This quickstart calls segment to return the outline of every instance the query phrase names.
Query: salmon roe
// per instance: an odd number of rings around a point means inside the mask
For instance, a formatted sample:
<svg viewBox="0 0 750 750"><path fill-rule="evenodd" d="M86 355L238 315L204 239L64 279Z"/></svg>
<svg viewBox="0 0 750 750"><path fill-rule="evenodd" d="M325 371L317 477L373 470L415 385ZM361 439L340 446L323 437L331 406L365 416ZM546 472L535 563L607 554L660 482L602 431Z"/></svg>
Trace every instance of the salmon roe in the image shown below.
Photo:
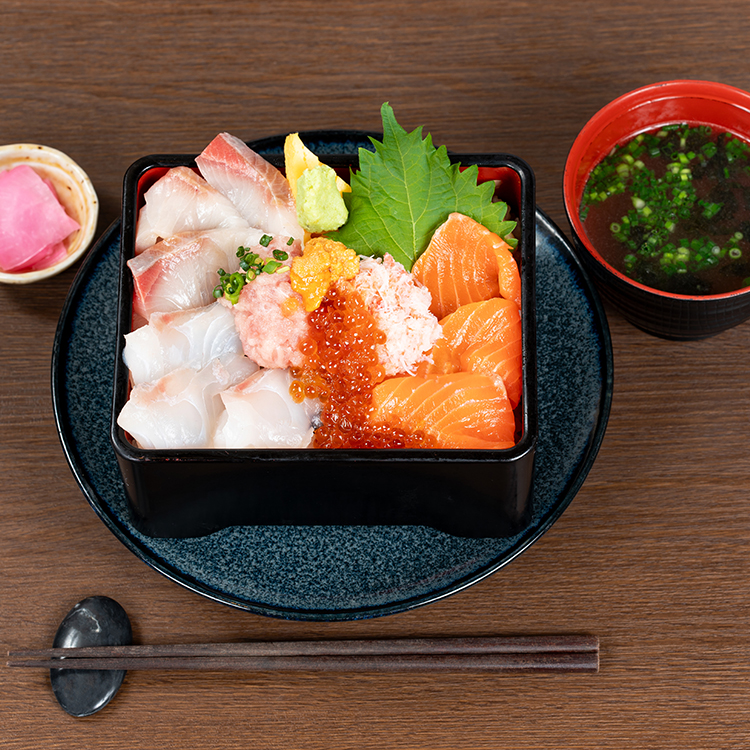
<svg viewBox="0 0 750 750"><path fill-rule="evenodd" d="M320 399L321 405L321 424L315 431L312 448L412 448L425 447L425 435L413 435L388 425L374 426L369 421L373 388L385 378L384 368L379 364L376 345L384 343L385 335L377 326L373 317L351 284L340 280L328 293L318 308L310 314L310 336L301 342L300 348L305 358L302 366L291 370L294 380L289 388L292 398L299 403L307 397Z"/></svg>

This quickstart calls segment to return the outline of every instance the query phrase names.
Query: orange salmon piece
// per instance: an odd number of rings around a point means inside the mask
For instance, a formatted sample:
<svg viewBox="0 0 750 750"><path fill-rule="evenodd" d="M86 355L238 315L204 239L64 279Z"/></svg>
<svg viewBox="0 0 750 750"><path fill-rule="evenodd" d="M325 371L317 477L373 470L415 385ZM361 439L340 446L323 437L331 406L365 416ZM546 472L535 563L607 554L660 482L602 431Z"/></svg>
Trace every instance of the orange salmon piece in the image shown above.
<svg viewBox="0 0 750 750"><path fill-rule="evenodd" d="M506 449L515 445L515 422L513 412L502 384L498 387L491 377L472 373L456 373L447 375L408 376L392 378L377 385L373 390L371 422L376 425L385 424L412 433L421 432L432 438L440 449Z"/></svg>
<svg viewBox="0 0 750 750"><path fill-rule="evenodd" d="M453 212L435 232L427 248L414 264L412 274L428 288L432 296L431 312L441 319L465 304L487 300L499 296L512 300L520 309L521 301L521 285L519 271L510 247L505 241L468 216Z"/></svg>
<svg viewBox="0 0 750 750"><path fill-rule="evenodd" d="M495 298L490 300L464 305L442 320L443 337L437 340L432 350L432 364L423 367L419 374L437 373L473 372L502 379L512 407L516 407L520 401L522 390L522 334L520 314L516 304L503 298Z"/></svg>

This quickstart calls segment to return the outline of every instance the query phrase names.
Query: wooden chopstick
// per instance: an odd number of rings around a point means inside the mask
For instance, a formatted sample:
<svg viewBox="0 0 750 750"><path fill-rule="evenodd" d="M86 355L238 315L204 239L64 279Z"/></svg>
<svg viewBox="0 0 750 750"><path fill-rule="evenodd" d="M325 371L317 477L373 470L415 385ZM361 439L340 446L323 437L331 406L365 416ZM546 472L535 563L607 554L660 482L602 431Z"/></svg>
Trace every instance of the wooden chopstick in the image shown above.
<svg viewBox="0 0 750 750"><path fill-rule="evenodd" d="M263 641L235 643L216 643L104 646L10 651L9 658L41 658L124 657L263 656L360 655L395 654L471 654L494 653L577 652L599 651L599 642L597 636L579 635L556 635L552 636L506 636L372 639L279 641Z"/></svg>
<svg viewBox="0 0 750 750"><path fill-rule="evenodd" d="M293 641L202 644L183 644L91 647L9 651L7 666L79 669L167 669L215 671L354 671L426 671L447 670L508 671L598 671L599 643L595 636L562 635L558 636L529 636L321 641Z"/></svg>
<svg viewBox="0 0 750 750"><path fill-rule="evenodd" d="M499 671L598 671L598 652L593 652L521 653L457 654L422 655L396 654L357 656L232 657L130 657L68 658L8 661L8 667L42 667L48 669L103 670L177 670L266 672L271 671L321 671L340 672L363 671L395 672L474 671L488 672Z"/></svg>

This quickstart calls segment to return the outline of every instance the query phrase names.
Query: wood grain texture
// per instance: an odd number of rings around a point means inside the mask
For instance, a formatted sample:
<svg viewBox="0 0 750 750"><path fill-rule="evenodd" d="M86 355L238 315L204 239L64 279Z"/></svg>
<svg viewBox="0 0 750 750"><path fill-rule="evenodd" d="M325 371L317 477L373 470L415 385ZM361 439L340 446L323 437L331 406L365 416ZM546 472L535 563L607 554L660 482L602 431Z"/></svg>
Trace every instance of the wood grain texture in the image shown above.
<svg viewBox="0 0 750 750"><path fill-rule="evenodd" d="M47 646L71 604L96 592L114 597L131 613L136 643L290 639L593 633L602 640L599 674L462 675L130 673L114 702L98 715L75 721L58 708L45 673L0 667L1 747L6 748L365 748L496 749L742 748L750 746L750 668L747 657L750 598L750 455L748 448L750 324L702 342L672 343L646 336L608 308L615 358L614 400L607 434L594 468L573 503L545 536L505 569L461 593L413 612L367 621L335 624L286 622L235 611L186 592L143 564L122 546L91 511L71 475L57 437L51 406L49 370L53 333L76 268L32 287L0 287L0 608L0 649ZM566 3L482 0L393 2L202 0L191 2L5 0L0 45L0 142L36 142L59 148L74 157L90 175L101 199L100 233L118 216L123 173L133 160L148 153L196 153L221 129L247 139L297 130L336 127L378 129L380 104L388 99L406 128L423 124L454 151L506 151L526 159L536 171L538 204L567 232L560 191L565 156L580 127L605 102L640 85L675 78L702 78L750 89L750 19L745 1L731 0L710 7L691 0L654 3L575 0Z"/></svg>

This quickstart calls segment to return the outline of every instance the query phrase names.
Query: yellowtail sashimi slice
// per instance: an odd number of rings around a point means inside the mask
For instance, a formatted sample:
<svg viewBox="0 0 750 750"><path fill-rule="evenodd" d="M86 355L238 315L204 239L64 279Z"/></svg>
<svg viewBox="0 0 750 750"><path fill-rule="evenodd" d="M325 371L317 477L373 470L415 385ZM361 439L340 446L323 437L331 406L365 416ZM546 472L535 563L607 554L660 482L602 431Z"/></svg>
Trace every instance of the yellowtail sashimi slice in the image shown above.
<svg viewBox="0 0 750 750"><path fill-rule="evenodd" d="M274 249L283 248L292 255L300 251L299 241L288 246L286 237L277 237L266 247L259 244L264 231L257 229L216 229L175 235L160 242L127 262L134 279L134 309L137 314L147 319L155 312L170 312L206 306L215 300L213 291L219 281L218 270L222 269L229 273L239 270L239 260L236 254L239 245L253 250L261 257L268 257Z"/></svg>
<svg viewBox="0 0 750 750"><path fill-rule="evenodd" d="M179 233L218 228L249 228L249 223L244 219L231 201L210 185L191 168L180 166L170 170L151 186L145 194L145 204L139 213L136 231L136 253L142 252L159 241Z"/></svg>
<svg viewBox="0 0 750 750"><path fill-rule="evenodd" d="M176 235L160 242L127 262L133 276L134 290L134 312L147 320L155 312L171 312L206 306L214 301L213 292L218 280L217 270L224 267L229 273L239 269L239 262L236 258L233 267L226 268L230 259L217 243L205 234L189 233L185 235Z"/></svg>
<svg viewBox="0 0 750 750"><path fill-rule="evenodd" d="M279 170L237 138L227 133L222 133L215 138L195 160L204 178L235 205L239 212L251 226L264 230L272 235L280 234L302 240L303 232L297 220L296 207L288 181Z"/></svg>

